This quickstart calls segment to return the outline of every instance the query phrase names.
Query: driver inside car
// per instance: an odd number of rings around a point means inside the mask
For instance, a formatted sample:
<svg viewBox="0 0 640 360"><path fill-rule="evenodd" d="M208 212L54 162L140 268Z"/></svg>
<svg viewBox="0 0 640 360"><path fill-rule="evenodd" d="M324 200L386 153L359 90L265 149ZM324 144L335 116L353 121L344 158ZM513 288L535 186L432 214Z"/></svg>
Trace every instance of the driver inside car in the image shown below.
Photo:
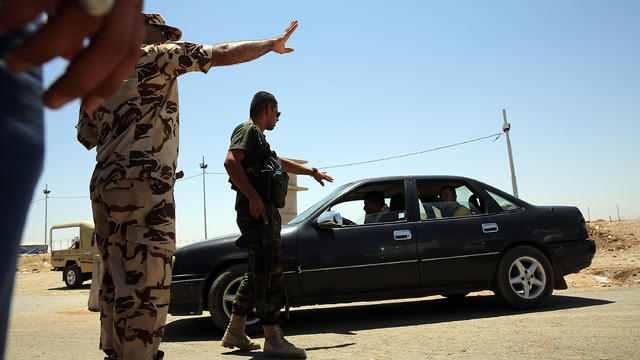
<svg viewBox="0 0 640 360"><path fill-rule="evenodd" d="M386 204L384 199L384 195L379 191L370 191L365 194L363 198L364 202L364 207L363 209L366 213L364 222L365 224L370 223L385 222L390 220L386 218L385 214L388 214L390 210Z"/></svg>

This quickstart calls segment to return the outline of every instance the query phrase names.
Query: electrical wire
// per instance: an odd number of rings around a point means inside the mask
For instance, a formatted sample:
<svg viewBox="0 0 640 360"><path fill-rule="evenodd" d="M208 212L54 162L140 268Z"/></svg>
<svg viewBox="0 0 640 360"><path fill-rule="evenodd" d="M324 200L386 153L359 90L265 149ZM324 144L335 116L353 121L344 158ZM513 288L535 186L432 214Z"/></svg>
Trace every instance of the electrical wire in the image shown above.
<svg viewBox="0 0 640 360"><path fill-rule="evenodd" d="M425 153L444 149L469 143L489 138L495 137L494 142L503 134L501 133L497 133L457 143L438 147L420 151L398 155L377 159L363 161L343 164L318 167L318 169L325 169L345 167L358 165L371 163L383 161L416 155Z"/></svg>

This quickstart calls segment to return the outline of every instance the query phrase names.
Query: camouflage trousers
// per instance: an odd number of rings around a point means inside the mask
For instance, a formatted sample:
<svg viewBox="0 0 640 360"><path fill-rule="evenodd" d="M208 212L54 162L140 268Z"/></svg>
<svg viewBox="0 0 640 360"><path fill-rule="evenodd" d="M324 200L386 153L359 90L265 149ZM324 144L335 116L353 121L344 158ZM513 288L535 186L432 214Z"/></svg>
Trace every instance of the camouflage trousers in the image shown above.
<svg viewBox="0 0 640 360"><path fill-rule="evenodd" d="M110 359L139 359L150 360L155 357L163 334L170 298L170 286L172 266L172 254L175 249L175 209L172 186L159 180L147 178L143 179L123 179L114 183L104 184L98 183L92 190L91 195L97 243L104 269L103 280L100 286L99 296L101 328L100 347Z"/></svg>
<svg viewBox="0 0 640 360"><path fill-rule="evenodd" d="M284 282L282 268L280 263L281 245L280 231L281 227L281 218L276 209L274 216L275 220L272 226L273 236L272 247L268 252L272 266L272 271L266 273L262 265L265 258L264 250L261 243L248 243L248 266L234 299L232 312L237 315L244 316L248 315L255 307L257 316L260 318L262 325L272 325L279 324L279 320L284 291ZM244 215L238 214L237 219L238 226L243 234L251 230L262 227L262 223L250 215Z"/></svg>

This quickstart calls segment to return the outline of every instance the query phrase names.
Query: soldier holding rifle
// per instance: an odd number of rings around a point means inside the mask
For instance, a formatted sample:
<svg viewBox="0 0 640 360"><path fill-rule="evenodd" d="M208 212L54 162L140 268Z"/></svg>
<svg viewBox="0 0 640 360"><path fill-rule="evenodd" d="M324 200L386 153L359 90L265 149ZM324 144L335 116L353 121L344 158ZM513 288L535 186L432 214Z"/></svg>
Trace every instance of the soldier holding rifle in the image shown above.
<svg viewBox="0 0 640 360"><path fill-rule="evenodd" d="M273 95L262 90L254 95L250 108L250 119L236 127L231 137L231 144L224 163L232 184L232 188L237 191L235 208L237 213L237 223L242 235L241 240L247 248L249 256L249 263L233 303L233 309L231 319L221 343L225 347L237 347L244 350L259 349L260 345L250 339L244 332L247 314L255 307L262 324L265 336L264 353L268 355L289 358L306 358L305 350L296 347L284 339L279 324L279 317L284 290L283 275L280 263L281 243L280 235L281 221L278 209L283 207L288 179L287 172L312 176L317 181L324 186L323 181L333 182L333 178L314 168L308 168L290 160L279 157L271 149L264 135L264 130L273 130L279 119L278 103Z"/></svg>

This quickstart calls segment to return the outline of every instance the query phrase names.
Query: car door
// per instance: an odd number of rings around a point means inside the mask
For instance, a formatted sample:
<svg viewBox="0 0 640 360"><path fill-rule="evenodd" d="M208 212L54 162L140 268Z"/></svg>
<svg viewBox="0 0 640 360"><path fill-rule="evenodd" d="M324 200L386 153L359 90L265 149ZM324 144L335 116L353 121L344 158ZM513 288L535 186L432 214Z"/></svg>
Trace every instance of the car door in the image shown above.
<svg viewBox="0 0 640 360"><path fill-rule="evenodd" d="M456 286L477 286L486 285L492 278L500 251L508 235L507 221L504 215L486 206L479 212L473 205L459 199L459 203L474 209L470 215L458 216L427 218L422 217L416 224L416 230L421 286L426 288ZM457 183L458 190L471 198L482 193L473 190L464 184ZM417 181L418 189L421 186ZM487 200L482 202L487 205Z"/></svg>
<svg viewBox="0 0 640 360"><path fill-rule="evenodd" d="M407 222L406 211L400 220L376 223L359 223L327 229L321 229L317 227L309 227L300 232L298 242L298 270L302 285L302 290L305 297L316 297L390 291L400 289L415 288L419 286L415 229L411 223ZM398 180L399 184L368 184L369 187L390 188L391 186L404 188L404 180ZM359 188L360 192L367 191Z"/></svg>

